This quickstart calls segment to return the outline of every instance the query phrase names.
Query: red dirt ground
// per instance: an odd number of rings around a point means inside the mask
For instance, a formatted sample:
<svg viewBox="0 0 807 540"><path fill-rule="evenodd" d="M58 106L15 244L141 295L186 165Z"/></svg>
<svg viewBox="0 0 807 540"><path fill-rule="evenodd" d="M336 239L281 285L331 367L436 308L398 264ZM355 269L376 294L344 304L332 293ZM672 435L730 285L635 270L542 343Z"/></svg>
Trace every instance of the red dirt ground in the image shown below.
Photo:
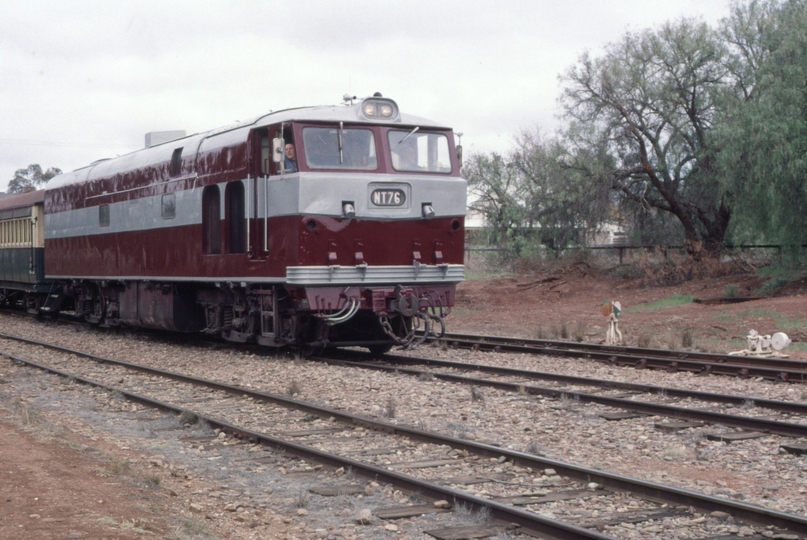
<svg viewBox="0 0 807 540"><path fill-rule="evenodd" d="M2 478L0 493L0 539L66 539L70 538L95 539L107 538L124 539L142 538L149 533L163 538L168 529L165 516L147 509L158 508L165 495L139 485L127 475L103 475L103 469L107 464L100 460L96 451L88 453L76 447L67 445L65 440L38 437L11 424L19 422L19 418L0 414L0 474Z"/></svg>
<svg viewBox="0 0 807 540"><path fill-rule="evenodd" d="M586 342L604 342L607 323L600 310L605 301L620 301L622 308L619 324L626 345L637 346L640 337L650 341L650 346L660 348L681 348L684 332L690 332L693 348L713 352L726 352L745 348L748 333L752 328L763 335L783 330L793 341L789 352L793 355L807 357L807 346L795 342L807 342L807 276L780 288L774 296L739 303L710 305L692 302L675 306L655 308L647 305L679 295L688 295L698 299L721 298L726 290L734 290L734 297L752 297L765 281L752 273L689 281L673 286L644 286L638 279L607 277L583 262L552 270L511 277L488 278L464 282L459 287L456 309L447 319L449 330L530 338L567 336L574 341L581 334Z"/></svg>

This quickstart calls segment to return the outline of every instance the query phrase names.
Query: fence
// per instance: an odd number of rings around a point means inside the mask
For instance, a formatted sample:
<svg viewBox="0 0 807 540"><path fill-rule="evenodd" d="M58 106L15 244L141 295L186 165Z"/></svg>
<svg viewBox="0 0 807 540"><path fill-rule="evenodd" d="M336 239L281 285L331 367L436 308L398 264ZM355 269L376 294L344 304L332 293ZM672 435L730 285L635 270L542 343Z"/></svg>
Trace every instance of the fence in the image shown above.
<svg viewBox="0 0 807 540"><path fill-rule="evenodd" d="M575 246L569 246L561 248L539 247L542 252L533 252L531 256L548 259L561 259L566 256L582 252L589 252L607 262L611 260L619 265L638 257L657 255L661 259L668 260L671 254L686 255L686 248L682 245L658 246L628 245L611 244L609 245ZM738 245L724 245L722 252L725 257L733 257L751 258L755 260L769 260L774 259L781 262L784 247L780 245L768 244L757 245L753 244L740 244ZM465 245L465 265L471 269L484 267L490 264L500 266L505 259L504 255L508 251L506 247ZM497 253L502 255L498 257L490 257ZM801 249L807 248L807 245L801 245Z"/></svg>

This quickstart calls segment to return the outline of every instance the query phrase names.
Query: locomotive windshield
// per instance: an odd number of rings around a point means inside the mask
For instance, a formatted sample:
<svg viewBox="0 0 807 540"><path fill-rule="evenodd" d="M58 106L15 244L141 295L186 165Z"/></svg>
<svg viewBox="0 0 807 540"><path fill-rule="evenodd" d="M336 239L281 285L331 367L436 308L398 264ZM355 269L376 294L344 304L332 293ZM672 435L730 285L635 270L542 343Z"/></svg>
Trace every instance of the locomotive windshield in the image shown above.
<svg viewBox="0 0 807 540"><path fill-rule="evenodd" d="M310 169L355 169L372 170L377 168L377 160L373 131L366 129L347 129L339 127L305 127L302 131L306 163Z"/></svg>
<svg viewBox="0 0 807 540"><path fill-rule="evenodd" d="M391 151L393 169L400 171L450 173L451 169L448 139L444 134L436 133L420 132L416 129L411 131L393 130L388 131L388 140Z"/></svg>

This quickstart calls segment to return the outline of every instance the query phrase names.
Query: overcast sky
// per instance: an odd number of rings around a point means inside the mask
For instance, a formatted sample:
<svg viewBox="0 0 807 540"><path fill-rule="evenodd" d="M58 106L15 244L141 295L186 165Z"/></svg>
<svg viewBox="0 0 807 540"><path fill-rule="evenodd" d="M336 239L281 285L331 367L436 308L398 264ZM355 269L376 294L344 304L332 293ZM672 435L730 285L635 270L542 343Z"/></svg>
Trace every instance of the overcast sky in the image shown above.
<svg viewBox="0 0 807 540"><path fill-rule="evenodd" d="M378 91L396 100L403 111L447 124L462 133L466 152L508 151L517 132L537 126L550 133L557 127L558 78L585 50L595 53L628 31L639 31L684 16L698 17L713 25L729 14L727 0L479 0L222 1L26 1L4 2L0 24L0 190L4 190L17 169L36 163L69 171L101 158L127 153L143 146L145 132L180 129L192 134L288 107L339 103L345 93L364 97Z"/></svg>

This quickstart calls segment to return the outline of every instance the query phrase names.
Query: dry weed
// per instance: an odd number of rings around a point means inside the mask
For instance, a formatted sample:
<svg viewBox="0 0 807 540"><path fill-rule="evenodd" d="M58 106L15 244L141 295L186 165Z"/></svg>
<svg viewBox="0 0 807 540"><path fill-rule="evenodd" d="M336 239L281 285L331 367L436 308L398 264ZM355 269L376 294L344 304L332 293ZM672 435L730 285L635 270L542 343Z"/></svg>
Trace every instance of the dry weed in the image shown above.
<svg viewBox="0 0 807 540"><path fill-rule="evenodd" d="M585 341L587 330L586 322L578 321L574 336L576 342L581 343Z"/></svg>
<svg viewBox="0 0 807 540"><path fill-rule="evenodd" d="M287 390L287 394L293 397L293 396L301 394L302 390L300 385L298 381L297 380L293 380L290 384Z"/></svg>
<svg viewBox="0 0 807 540"><path fill-rule="evenodd" d="M396 404L394 400L390 399L386 402L384 409L384 416L391 419L395 418L396 412Z"/></svg>
<svg viewBox="0 0 807 540"><path fill-rule="evenodd" d="M692 348L694 344L694 339L693 334L691 330L688 329L683 332L682 337L682 348Z"/></svg>
<svg viewBox="0 0 807 540"><path fill-rule="evenodd" d="M652 255L647 253L642 255L637 262L637 270L642 279L644 285L660 285L665 286L678 284L694 279L724 276L734 273L738 270L737 266L734 262L722 263L719 257L711 256L702 249L696 249L694 255L675 253L668 253L667 257L661 262L651 259Z"/></svg>

